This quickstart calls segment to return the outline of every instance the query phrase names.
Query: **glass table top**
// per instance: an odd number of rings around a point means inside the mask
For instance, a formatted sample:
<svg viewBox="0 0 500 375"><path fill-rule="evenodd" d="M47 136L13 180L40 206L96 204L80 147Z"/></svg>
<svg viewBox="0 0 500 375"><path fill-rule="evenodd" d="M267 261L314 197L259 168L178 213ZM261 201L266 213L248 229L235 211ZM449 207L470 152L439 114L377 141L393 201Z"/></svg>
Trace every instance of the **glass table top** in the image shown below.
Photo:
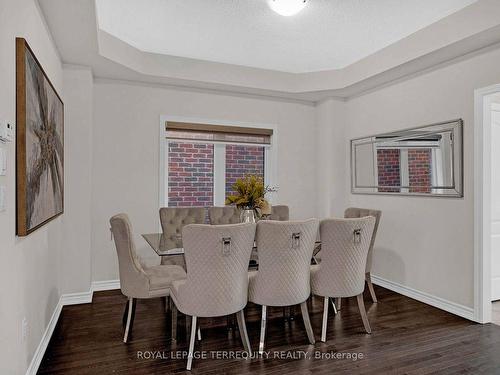
<svg viewBox="0 0 500 375"><path fill-rule="evenodd" d="M182 237L180 236L177 237L167 236L162 233L152 233L150 234L142 234L142 236L154 251L160 256L168 256L179 255L184 254L184 251L182 241ZM321 241L316 241L315 249L313 254L316 255L318 251L319 253ZM254 248L254 252L258 249Z"/></svg>
<svg viewBox="0 0 500 375"><path fill-rule="evenodd" d="M172 236L166 236L161 233L153 233L149 234L143 234L142 236L155 252L160 256L167 256L183 254L184 252L182 241L182 237L172 238Z"/></svg>

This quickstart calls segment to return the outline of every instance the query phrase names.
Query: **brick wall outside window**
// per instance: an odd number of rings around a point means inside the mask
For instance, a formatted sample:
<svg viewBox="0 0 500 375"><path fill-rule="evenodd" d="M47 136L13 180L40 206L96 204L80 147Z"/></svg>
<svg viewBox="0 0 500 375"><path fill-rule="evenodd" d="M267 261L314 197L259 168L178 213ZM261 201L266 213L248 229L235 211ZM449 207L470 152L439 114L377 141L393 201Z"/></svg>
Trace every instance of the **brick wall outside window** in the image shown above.
<svg viewBox="0 0 500 375"><path fill-rule="evenodd" d="M387 186L400 186L401 181L400 174L400 150L396 149L378 149L377 152L378 178L379 192L398 192L401 190L398 188L391 188Z"/></svg>
<svg viewBox="0 0 500 375"><path fill-rule="evenodd" d="M234 193L232 187L236 180L250 174L258 175L264 178L264 146L226 145L226 197L229 195Z"/></svg>
<svg viewBox="0 0 500 375"><path fill-rule="evenodd" d="M431 149L409 149L408 152L409 184L410 188L410 192L427 193L431 193Z"/></svg>
<svg viewBox="0 0 500 375"><path fill-rule="evenodd" d="M168 207L213 206L214 200L213 196L214 174L214 146L211 144L176 142L169 141L168 144Z"/></svg>

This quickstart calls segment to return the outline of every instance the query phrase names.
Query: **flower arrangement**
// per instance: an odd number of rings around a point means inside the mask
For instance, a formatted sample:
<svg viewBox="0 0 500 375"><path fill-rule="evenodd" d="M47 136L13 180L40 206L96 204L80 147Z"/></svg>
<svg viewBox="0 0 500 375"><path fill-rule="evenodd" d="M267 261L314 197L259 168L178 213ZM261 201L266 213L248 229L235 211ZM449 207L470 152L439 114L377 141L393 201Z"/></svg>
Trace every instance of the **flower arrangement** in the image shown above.
<svg viewBox="0 0 500 375"><path fill-rule="evenodd" d="M270 192L274 192L278 189L269 186L265 186L262 177L254 175L248 175L243 178L237 179L233 187L236 194L228 196L226 200L226 205L235 205L241 209L252 209L259 212L260 215L271 215L271 207L269 203L265 198L265 195Z"/></svg>

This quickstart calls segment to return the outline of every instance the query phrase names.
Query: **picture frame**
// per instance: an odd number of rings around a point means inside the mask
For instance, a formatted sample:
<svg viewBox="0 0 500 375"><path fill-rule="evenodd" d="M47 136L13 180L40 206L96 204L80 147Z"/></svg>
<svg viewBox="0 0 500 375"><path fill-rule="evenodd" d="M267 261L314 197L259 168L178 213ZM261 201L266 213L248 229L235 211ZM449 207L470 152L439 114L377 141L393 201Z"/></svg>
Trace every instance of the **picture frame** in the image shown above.
<svg viewBox="0 0 500 375"><path fill-rule="evenodd" d="M16 191L16 235L21 236L26 236L62 214L64 210L64 103L32 50L24 38L16 38Z"/></svg>

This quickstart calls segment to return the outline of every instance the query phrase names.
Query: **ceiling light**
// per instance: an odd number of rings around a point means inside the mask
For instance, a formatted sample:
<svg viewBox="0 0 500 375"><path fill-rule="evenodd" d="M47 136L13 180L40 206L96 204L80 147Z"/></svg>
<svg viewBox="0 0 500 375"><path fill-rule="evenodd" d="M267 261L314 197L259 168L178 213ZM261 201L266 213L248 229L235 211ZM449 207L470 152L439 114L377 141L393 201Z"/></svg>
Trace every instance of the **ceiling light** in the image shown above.
<svg viewBox="0 0 500 375"><path fill-rule="evenodd" d="M274 11L283 16L291 16L296 14L303 9L306 5L307 0L268 0L269 5Z"/></svg>

